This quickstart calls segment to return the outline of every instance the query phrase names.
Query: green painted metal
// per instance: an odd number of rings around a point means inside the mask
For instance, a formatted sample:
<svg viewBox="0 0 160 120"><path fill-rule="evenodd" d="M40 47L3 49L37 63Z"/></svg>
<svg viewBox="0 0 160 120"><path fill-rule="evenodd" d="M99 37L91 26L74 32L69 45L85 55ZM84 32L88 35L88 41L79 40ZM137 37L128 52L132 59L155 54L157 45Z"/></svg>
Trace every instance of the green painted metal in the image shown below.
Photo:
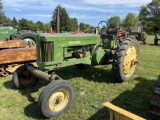
<svg viewBox="0 0 160 120"><path fill-rule="evenodd" d="M27 43L27 45L31 45L32 46L36 45L36 43L33 38L28 38L30 37L27 38L21 39Z"/></svg>
<svg viewBox="0 0 160 120"><path fill-rule="evenodd" d="M17 30L18 29L14 29L13 27L0 27L0 40L5 40L6 38L10 38L10 35L15 34Z"/></svg>
<svg viewBox="0 0 160 120"><path fill-rule="evenodd" d="M104 49L102 49L101 45L99 45L95 46L95 48L93 50L92 58L93 64L97 64L95 65L102 64L104 62L106 51L105 53Z"/></svg>
<svg viewBox="0 0 160 120"><path fill-rule="evenodd" d="M47 73L43 72L42 71L37 69L34 67L30 65L29 66L28 64L27 69L32 72L35 76L39 77L40 79L47 80L49 81L49 77L50 77Z"/></svg>
<svg viewBox="0 0 160 120"><path fill-rule="evenodd" d="M52 34L42 33L44 34L39 34L37 37L36 45L37 53L37 63L39 68L43 71L49 71L54 70L58 68L72 65L81 64L95 65L102 64L106 58L105 57L111 54L116 45L116 37L106 36L102 38L97 34L70 34L72 33L64 34L59 33L57 34ZM112 56L108 56L111 57L108 59L112 59Z"/></svg>
<svg viewBox="0 0 160 120"><path fill-rule="evenodd" d="M37 36L39 37L37 43L37 53L38 57L37 62L39 67L44 70L49 70L54 69L58 67L62 67L71 65L76 64L91 64L91 57L90 52L86 52L86 57L76 58L72 57L72 52L74 52L74 47L76 50L76 46L77 48L82 47L86 45L89 46L93 46L100 43L100 39L99 35L95 34L53 34L55 35L42 34L41 36ZM45 59L44 57L45 55Z"/></svg>
<svg viewBox="0 0 160 120"><path fill-rule="evenodd" d="M117 38L117 37L113 35L103 35L105 36L101 36L103 47L103 49L115 49L117 46L117 41L118 43Z"/></svg>

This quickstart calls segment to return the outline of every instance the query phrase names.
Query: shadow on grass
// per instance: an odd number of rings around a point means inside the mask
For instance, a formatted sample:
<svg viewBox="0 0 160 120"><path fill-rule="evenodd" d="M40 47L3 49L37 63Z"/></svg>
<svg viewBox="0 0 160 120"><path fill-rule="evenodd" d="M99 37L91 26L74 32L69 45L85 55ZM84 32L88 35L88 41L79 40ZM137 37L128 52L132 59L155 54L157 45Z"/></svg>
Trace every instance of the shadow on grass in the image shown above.
<svg viewBox="0 0 160 120"><path fill-rule="evenodd" d="M4 82L3 86L8 89L15 90L16 88L14 85L12 80L7 80L9 81Z"/></svg>
<svg viewBox="0 0 160 120"><path fill-rule="evenodd" d="M160 45L159 43L158 45L152 44L148 44L151 46L159 47Z"/></svg>
<svg viewBox="0 0 160 120"><path fill-rule="evenodd" d="M107 70L112 67L107 68L107 69L105 68L109 66L99 67L92 67L84 69L78 69L78 68L74 66L70 66L68 67L62 68L56 71L55 72L61 77L66 80L76 77L82 77L87 80L96 82L113 83L118 83L114 80L114 76L112 74L111 70ZM134 87L136 88L131 91L127 91L111 102L114 104L127 110L131 110L128 108L134 108L134 106L131 107L134 98L135 100L134 102L138 99L144 95L138 95L138 94L143 92L144 88L145 87L147 87L148 84L152 86L151 81L146 80L142 78L137 78L135 79L139 81L139 84ZM25 114L29 117L35 119L43 119L45 118L42 114L39 107L38 103L36 100L31 94L38 91L40 87L47 85L47 82L42 80L38 82L38 84L34 87L30 88L21 90L19 90L22 95L26 96L31 103L32 104L27 105L24 109ZM109 114L107 110L107 108L103 107L102 109L98 110L99 111L89 118L89 120L106 120L106 118L109 118ZM4 83L4 86L9 89L15 89L14 85L13 85L12 81L10 81ZM138 109L140 106L138 104L139 99L136 103ZM131 94L135 94L138 96L136 96ZM143 86L144 85L145 83L145 86ZM142 102L141 100L140 102ZM144 102L146 102L145 100ZM133 97L134 96L136 97Z"/></svg>
<svg viewBox="0 0 160 120"><path fill-rule="evenodd" d="M63 68L57 70L56 73L57 74L62 78L65 80L66 80L77 77L81 77L89 81L98 82L103 83L101 82L108 83L116 83L117 81L115 80L113 75L111 69L107 70L109 69L105 69L109 66L107 65L105 65L102 67L97 68L99 67L90 66L89 68L82 69L78 68L75 66L71 66Z"/></svg>
<svg viewBox="0 0 160 120"><path fill-rule="evenodd" d="M10 81L4 82L3 86L4 84L4 88L5 87L8 89L17 90L15 89L19 90L20 93L28 98L28 101L33 102L35 102L35 98L34 97L33 98L31 94L36 92L43 86L47 85L48 82L41 80L42 81L39 80L36 86L30 88L24 89L19 89L15 87L13 82L11 79Z"/></svg>
<svg viewBox="0 0 160 120"><path fill-rule="evenodd" d="M4 82L3 86L4 84L4 88L5 87L8 89L17 90L15 89L19 90L19 91L22 95L27 97L28 101L32 103L28 105L24 108L24 110L25 114L29 117L31 117L35 119L43 119L45 118L41 112L37 101L36 102L36 98L32 96L32 92L33 93L37 92L40 88L48 84L48 82L47 81L39 80L36 86L30 88L24 89L17 89L14 85L13 81L11 79L10 81Z"/></svg>
<svg viewBox="0 0 160 120"><path fill-rule="evenodd" d="M38 120L42 119L46 119L45 115L44 117L40 110L38 103L39 102L34 102L30 104L25 107L24 112L27 116L32 118L35 119L40 119Z"/></svg>
<svg viewBox="0 0 160 120"><path fill-rule="evenodd" d="M121 94L115 99L111 101L110 102L115 105L119 107L135 114L144 118L148 120L150 120L149 111L150 101L152 94L155 81L156 80L148 80L144 78L138 77L134 79L138 81L138 83L132 90L128 90ZM104 108L102 108L88 119L89 120L109 120L109 111Z"/></svg>
<svg viewBox="0 0 160 120"><path fill-rule="evenodd" d="M61 68L56 71L55 72L61 77L66 80L76 77L82 77L90 81L99 82L114 83L114 79L110 70L104 70L105 67L107 67L108 66L101 67L100 68L92 67L84 69L80 69L74 66L68 66L70 67ZM34 87L19 90L19 92L23 95L27 97L28 101L32 102L30 103L32 104L27 105L24 109L25 114L29 117L36 119L45 119L45 118L42 114L39 107L38 102L37 103L36 98L33 97L32 94L33 93L37 92L41 87L47 85L48 83L47 81L39 80L38 84ZM17 89L14 85L12 80L11 80L4 83L4 87L7 87L5 88L15 90ZM105 107L104 109L106 109Z"/></svg>

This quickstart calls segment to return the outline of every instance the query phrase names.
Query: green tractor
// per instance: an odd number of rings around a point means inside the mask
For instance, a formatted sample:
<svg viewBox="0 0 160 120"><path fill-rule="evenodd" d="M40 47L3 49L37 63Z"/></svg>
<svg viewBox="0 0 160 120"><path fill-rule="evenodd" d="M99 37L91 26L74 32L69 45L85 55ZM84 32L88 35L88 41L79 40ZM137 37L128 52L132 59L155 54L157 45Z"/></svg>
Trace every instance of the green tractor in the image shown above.
<svg viewBox="0 0 160 120"><path fill-rule="evenodd" d="M28 45L35 45L36 39L35 41L36 37L35 39L36 34L37 34L35 30L30 29L26 28L16 29L12 27L8 26L10 27L4 27L6 26L2 27L1 25L0 30L0 40L6 40L4 39L11 40L21 40L25 41Z"/></svg>
<svg viewBox="0 0 160 120"><path fill-rule="evenodd" d="M52 35L48 34L41 34L37 36L36 46L37 54L37 62L38 66L37 68L30 64L26 64L20 67L14 72L12 80L15 86L20 89L31 87L37 84L38 80L46 80L50 82L44 89L41 93L39 99L39 105L42 112L44 116L48 118L52 118L64 112L69 108L73 101L74 96L74 92L72 86L55 73L56 69L63 67L74 65L82 68L86 65L103 65L108 64L108 59L112 65L112 69L114 77L119 81L127 81L131 79L135 72L139 62L140 58L139 45L136 39L130 38L125 38L121 40L118 40L116 35L112 35L100 32L102 34L92 34L88 33L76 34L75 33L69 34L56 34Z"/></svg>

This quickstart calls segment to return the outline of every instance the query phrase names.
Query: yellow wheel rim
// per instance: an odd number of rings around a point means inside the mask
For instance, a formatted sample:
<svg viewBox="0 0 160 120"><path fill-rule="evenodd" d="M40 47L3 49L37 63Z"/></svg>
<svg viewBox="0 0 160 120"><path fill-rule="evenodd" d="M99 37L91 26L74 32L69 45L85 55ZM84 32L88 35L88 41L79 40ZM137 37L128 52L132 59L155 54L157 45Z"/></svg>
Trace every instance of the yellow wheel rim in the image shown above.
<svg viewBox="0 0 160 120"><path fill-rule="evenodd" d="M67 104L69 100L69 94L65 89L61 89L52 94L52 96L50 98L48 104L49 102L49 107L52 112L58 112L62 110Z"/></svg>
<svg viewBox="0 0 160 120"><path fill-rule="evenodd" d="M131 44L126 51L125 56L123 62L123 68L124 74L127 78L128 77L134 72L136 65L137 62L138 64L138 50L136 45L132 44Z"/></svg>

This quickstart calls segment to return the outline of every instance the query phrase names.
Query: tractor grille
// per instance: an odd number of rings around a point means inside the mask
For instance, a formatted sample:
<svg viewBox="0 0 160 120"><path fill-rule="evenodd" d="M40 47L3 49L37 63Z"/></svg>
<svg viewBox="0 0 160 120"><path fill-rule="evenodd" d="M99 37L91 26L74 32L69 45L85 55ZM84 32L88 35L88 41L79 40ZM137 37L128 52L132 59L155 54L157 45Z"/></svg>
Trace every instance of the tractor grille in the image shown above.
<svg viewBox="0 0 160 120"><path fill-rule="evenodd" d="M41 58L42 62L50 62L54 60L53 53L54 55L54 46L53 42L45 42L47 43L42 42L41 45L41 56L42 60Z"/></svg>

